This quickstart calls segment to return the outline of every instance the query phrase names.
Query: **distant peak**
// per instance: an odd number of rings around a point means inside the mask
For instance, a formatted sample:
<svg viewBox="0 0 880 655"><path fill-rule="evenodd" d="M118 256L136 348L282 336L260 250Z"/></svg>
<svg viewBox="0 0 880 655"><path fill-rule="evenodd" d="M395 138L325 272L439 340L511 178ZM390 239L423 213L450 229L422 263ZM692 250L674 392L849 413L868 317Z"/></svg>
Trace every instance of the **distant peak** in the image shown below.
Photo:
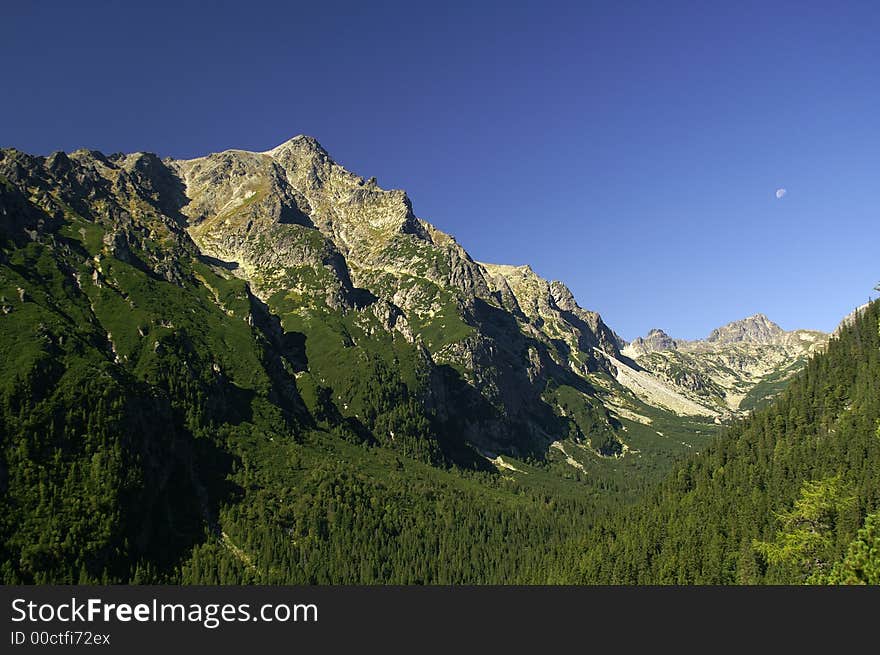
<svg viewBox="0 0 880 655"><path fill-rule="evenodd" d="M762 313L757 313L746 318L729 323L712 331L706 341L712 342L729 343L739 342L760 343L777 343L785 334L784 330Z"/></svg>
<svg viewBox="0 0 880 655"><path fill-rule="evenodd" d="M629 346L630 352L634 353L636 356L657 351L672 350L678 349L675 341L661 329L654 328L649 331L645 337L637 337Z"/></svg>
<svg viewBox="0 0 880 655"><path fill-rule="evenodd" d="M728 325L743 324L762 324L772 326L780 329L783 329L769 319L764 313L757 313L745 318L731 323Z"/></svg>

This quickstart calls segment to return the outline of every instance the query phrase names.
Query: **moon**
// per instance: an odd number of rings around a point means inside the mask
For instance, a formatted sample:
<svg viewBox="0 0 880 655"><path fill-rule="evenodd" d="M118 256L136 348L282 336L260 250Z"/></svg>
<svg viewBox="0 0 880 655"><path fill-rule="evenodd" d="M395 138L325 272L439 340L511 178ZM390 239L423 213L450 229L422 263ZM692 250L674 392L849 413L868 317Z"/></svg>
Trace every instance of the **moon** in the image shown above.
<svg viewBox="0 0 880 655"><path fill-rule="evenodd" d="M784 188L778 188L775 192L775 196L778 200L782 198L787 194L787 190Z"/></svg>

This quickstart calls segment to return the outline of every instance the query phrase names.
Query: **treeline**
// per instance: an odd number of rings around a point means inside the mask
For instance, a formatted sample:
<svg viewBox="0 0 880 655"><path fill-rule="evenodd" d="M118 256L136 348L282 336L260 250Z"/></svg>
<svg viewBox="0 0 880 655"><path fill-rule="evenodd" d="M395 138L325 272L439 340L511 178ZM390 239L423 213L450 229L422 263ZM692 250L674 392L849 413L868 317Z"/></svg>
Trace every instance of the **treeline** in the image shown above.
<svg viewBox="0 0 880 655"><path fill-rule="evenodd" d="M601 522L583 542L578 581L589 583L636 584L734 584L828 582L876 580L878 549L875 512L880 508L880 392L880 303L874 302L835 338L824 353L814 357L776 402L730 428L712 447L676 466L666 481L644 501Z"/></svg>

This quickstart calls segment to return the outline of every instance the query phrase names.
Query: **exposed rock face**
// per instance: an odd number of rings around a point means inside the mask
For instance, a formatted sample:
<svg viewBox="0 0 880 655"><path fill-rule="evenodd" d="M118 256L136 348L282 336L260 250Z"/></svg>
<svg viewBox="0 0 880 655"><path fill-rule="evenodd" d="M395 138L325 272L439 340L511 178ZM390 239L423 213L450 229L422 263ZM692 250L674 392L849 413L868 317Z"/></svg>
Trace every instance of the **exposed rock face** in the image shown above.
<svg viewBox="0 0 880 655"><path fill-rule="evenodd" d="M294 288L298 293L323 302L333 309L349 308L355 305L353 285L347 263L332 240L324 236L316 229L309 216L311 208L305 197L288 182L286 171L268 155L241 151L228 151L193 160L170 162L184 183L188 201L182 210L188 220L188 232L205 254L241 268L241 275L249 281L257 294L264 299L279 291L290 290L288 269L300 267L310 273L304 277L313 284L299 284Z"/></svg>
<svg viewBox="0 0 880 655"><path fill-rule="evenodd" d="M103 237L109 254L167 281L180 280L183 274L178 263L178 252L196 253L197 249L183 230L183 218L178 209L184 198L181 183L169 169L153 155L139 153L109 157L83 149L70 154L57 152L47 157L36 157L10 149L0 151L0 216L4 217L0 230L15 243L60 229L66 217L90 217L106 230ZM93 263L96 275L100 276L100 256ZM162 242L163 248L150 247L154 242ZM133 249L141 253L134 257Z"/></svg>
<svg viewBox="0 0 880 655"><path fill-rule="evenodd" d="M205 253L238 266L236 272L250 281L256 294L268 302L274 294L296 289L297 296L323 300L332 310L351 311L365 295L388 329L394 329L425 347L435 365L451 365L502 418L465 425L469 438L503 452L511 447L507 433L542 434L548 427L534 425L535 416L548 413L542 393L549 379L610 369L596 348L616 354L619 340L596 313L581 309L562 282L548 283L530 270L478 264L451 236L415 216L411 202L403 191L381 189L374 179L365 180L339 166L314 139L300 135L265 153L230 151L198 159L170 163L184 181L189 202L183 210L189 219L189 233Z"/></svg>
<svg viewBox="0 0 880 655"><path fill-rule="evenodd" d="M332 308L350 307L357 303L350 297L354 287L393 286L386 276L410 275L443 286L462 290L466 295L484 297L489 294L480 269L453 239L415 217L410 200L402 191L380 189L374 179L366 180L343 169L312 137L298 136L267 152L228 151L193 160L170 162L185 182L189 203L183 210L190 220L190 234L205 252L220 259L241 262L249 279L266 295L278 290L287 266L324 267L331 275L321 275L321 283L327 287L326 301ZM418 310L424 304L416 291L398 289L399 295L391 294L402 308Z"/></svg>
<svg viewBox="0 0 880 655"><path fill-rule="evenodd" d="M672 350L676 349L676 342L662 330L654 328L644 337L639 337L626 346L630 355L635 356L645 355L655 351Z"/></svg>
<svg viewBox="0 0 880 655"><path fill-rule="evenodd" d="M618 341L616 336L604 323L598 313L585 310L578 306L570 290L560 281L549 282L540 277L527 265L518 267L483 263L482 267L487 272L493 292L505 308L518 317L525 332L540 338L561 341L566 347L561 350L557 349L557 364L563 367L592 365L583 370L593 370L600 365L594 354L594 349L598 347L612 354L618 354Z"/></svg>
<svg viewBox="0 0 880 655"><path fill-rule="evenodd" d="M748 411L781 389L788 378L800 369L810 355L823 347L829 336L823 333L805 330L785 331L761 313L714 329L707 339L694 341L674 340L660 330L652 330L645 338L636 338L622 352L636 361L638 365L677 390L686 397L706 408L706 412L722 416ZM764 390L757 386L765 382Z"/></svg>
<svg viewBox="0 0 880 655"><path fill-rule="evenodd" d="M764 315L759 313L744 319L727 324L712 331L706 341L713 343L737 343L742 342L764 344L778 344L785 338L785 331L779 326L771 321Z"/></svg>

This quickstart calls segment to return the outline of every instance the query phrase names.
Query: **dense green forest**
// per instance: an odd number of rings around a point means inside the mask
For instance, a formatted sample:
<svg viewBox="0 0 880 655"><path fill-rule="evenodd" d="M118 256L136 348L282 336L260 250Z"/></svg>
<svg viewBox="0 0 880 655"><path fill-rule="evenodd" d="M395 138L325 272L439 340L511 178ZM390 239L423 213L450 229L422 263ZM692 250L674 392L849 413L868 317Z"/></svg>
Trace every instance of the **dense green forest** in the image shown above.
<svg viewBox="0 0 880 655"><path fill-rule="evenodd" d="M775 403L726 430L712 447L676 466L666 481L644 501L599 523L582 545L579 582L622 584L687 584L877 582L880 569L880 542L877 525L880 502L880 332L880 302L873 302L830 343L826 353L816 356Z"/></svg>

